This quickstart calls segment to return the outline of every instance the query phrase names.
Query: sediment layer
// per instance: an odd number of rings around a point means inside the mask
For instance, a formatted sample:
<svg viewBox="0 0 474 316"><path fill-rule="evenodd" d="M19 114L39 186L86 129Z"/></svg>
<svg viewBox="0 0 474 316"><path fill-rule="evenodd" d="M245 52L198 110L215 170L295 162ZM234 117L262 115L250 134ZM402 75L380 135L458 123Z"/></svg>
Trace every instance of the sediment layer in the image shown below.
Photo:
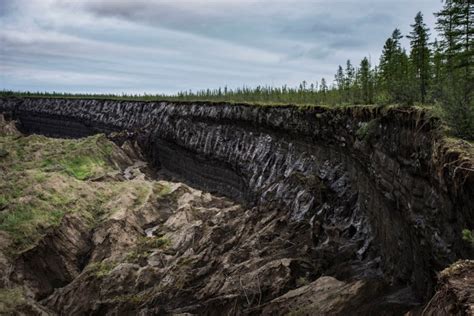
<svg viewBox="0 0 474 316"><path fill-rule="evenodd" d="M310 234L316 257L324 258L320 273L343 279L380 278L395 288L405 288L422 300L433 293L435 274L459 258L473 258L473 250L461 238L461 229L472 229L474 225L474 183L473 158L465 149L472 145L461 142L451 143L439 133L439 121L421 110L406 108L354 107L332 109L321 107L303 107L285 106L271 107L236 104L153 102L138 102L102 100L7 98L0 100L0 111L17 120L22 131L58 137L81 137L99 133L125 133L125 137L137 140L149 161L157 167L173 173L196 187L228 196L253 208L255 212L285 211L291 222L308 224L301 227Z"/></svg>

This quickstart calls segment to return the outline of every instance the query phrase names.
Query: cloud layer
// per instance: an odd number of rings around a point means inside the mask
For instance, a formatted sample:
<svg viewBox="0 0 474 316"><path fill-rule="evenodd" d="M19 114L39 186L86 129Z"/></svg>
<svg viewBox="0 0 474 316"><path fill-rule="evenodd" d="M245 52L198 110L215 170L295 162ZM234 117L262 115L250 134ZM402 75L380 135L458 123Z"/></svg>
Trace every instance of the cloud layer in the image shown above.
<svg viewBox="0 0 474 316"><path fill-rule="evenodd" d="M431 0L378 0L341 1L299 0L158 0L154 1L98 0L68 1L64 0L0 0L0 89L47 91L121 93L172 93L182 90L210 88L221 86L294 85L303 80L310 82L318 81L323 77L332 82L336 67L350 58L355 64L366 55L377 61L383 42L397 26L406 34L416 12L423 11L428 26L433 27L434 21L432 13L440 9L442 3Z"/></svg>

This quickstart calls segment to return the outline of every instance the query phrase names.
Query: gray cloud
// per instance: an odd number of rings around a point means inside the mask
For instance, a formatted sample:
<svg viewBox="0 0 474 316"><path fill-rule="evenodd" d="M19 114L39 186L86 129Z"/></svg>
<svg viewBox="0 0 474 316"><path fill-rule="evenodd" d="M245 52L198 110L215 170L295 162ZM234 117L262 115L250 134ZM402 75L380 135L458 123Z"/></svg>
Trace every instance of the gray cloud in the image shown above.
<svg viewBox="0 0 474 316"><path fill-rule="evenodd" d="M267 84L285 84L296 85L300 80L315 81L324 76L330 81L337 66L350 58L356 65L365 55L377 59L385 39L398 25L406 33L417 11L422 9L429 25L434 23L431 14L442 5L431 0L408 1L382 0L339 1L323 2L319 0L173 0L137 1L115 0L0 0L0 88L80 91L125 92L171 92L228 85L233 86Z"/></svg>
<svg viewBox="0 0 474 316"><path fill-rule="evenodd" d="M13 7L14 9L13 3L7 0L3 1L0 1L0 17L2 17L7 16L7 15L12 13Z"/></svg>

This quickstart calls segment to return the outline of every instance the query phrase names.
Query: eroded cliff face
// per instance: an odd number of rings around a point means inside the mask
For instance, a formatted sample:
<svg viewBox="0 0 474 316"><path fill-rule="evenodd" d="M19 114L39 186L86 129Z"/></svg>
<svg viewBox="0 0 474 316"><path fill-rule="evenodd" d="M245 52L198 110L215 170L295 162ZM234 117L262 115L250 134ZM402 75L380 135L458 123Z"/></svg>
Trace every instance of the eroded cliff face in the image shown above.
<svg viewBox="0 0 474 316"><path fill-rule="evenodd" d="M300 250L293 255L306 259L288 264L305 277L325 283L318 276L327 275L346 282L376 280L386 304L400 304L402 310L425 300L433 291L435 273L459 258L473 258L472 249L461 239L461 229L473 229L474 179L472 156L457 148L471 146L462 142L450 143L437 133L438 122L421 111L412 109L350 108L340 109L284 107L264 107L230 104L101 101L95 100L28 99L2 99L0 103L0 111L18 120L22 131L64 137L80 137L99 133L126 132L115 136L117 140L131 139L137 141L150 162L201 189L222 194L245 204L251 211L257 223L273 212L283 217L272 226L272 235L262 234L269 242L284 238ZM332 282L335 289L350 291L353 287ZM309 286L296 295L317 292L317 288ZM244 257L231 264L236 265L250 259ZM290 232L307 237L289 238ZM295 293L290 293L282 300L295 298ZM283 293L265 296L266 301ZM288 291L294 284L283 288Z"/></svg>

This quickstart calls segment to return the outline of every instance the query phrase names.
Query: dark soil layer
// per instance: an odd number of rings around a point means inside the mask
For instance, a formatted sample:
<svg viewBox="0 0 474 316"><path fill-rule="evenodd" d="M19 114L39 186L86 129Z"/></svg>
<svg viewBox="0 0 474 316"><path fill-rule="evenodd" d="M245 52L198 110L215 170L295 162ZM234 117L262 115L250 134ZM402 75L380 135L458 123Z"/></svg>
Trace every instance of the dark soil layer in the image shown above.
<svg viewBox="0 0 474 316"><path fill-rule="evenodd" d="M84 306L100 314L123 308L131 313L137 309L154 313L184 312L213 314L230 313L285 313L289 312L346 314L350 312L400 314L428 301L435 291L436 273L460 258L474 258L472 246L462 239L462 229L474 229L474 163L471 144L446 138L439 133L439 122L420 109L357 107L332 109L317 107L262 107L243 105L162 102L156 103L97 100L25 99L0 99L0 111L17 120L21 131L59 137L80 137L106 132L120 144L125 140L137 143L150 163L197 188L224 195L245 206L224 221L196 223L196 230L208 228L214 232L206 240L201 233L189 233L198 240L197 245L181 245L175 250L180 253L190 249L198 256L181 281L169 281L163 274L143 274L159 287L173 282L172 288L149 291L138 298L128 297L121 306L116 300L89 307L101 285L83 274L46 300L45 304L58 311L69 306ZM119 275L125 287L129 279L137 280L137 271L129 267ZM74 299L79 292L85 296ZM128 304L129 298L137 304ZM123 290L116 295L125 295Z"/></svg>

